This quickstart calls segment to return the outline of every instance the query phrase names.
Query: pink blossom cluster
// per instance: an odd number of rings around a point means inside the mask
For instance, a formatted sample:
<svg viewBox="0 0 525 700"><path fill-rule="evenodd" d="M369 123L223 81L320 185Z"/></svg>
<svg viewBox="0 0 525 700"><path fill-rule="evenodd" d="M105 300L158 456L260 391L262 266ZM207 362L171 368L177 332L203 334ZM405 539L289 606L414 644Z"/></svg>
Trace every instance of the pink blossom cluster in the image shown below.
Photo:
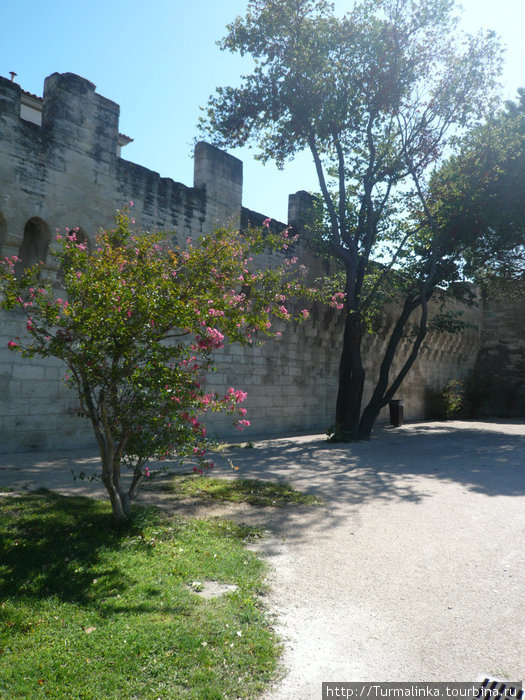
<svg viewBox="0 0 525 700"><path fill-rule="evenodd" d="M241 403L245 401L248 395L247 392L243 392L242 390L236 390L232 387L228 388L227 396L234 398L236 402Z"/></svg>
<svg viewBox="0 0 525 700"><path fill-rule="evenodd" d="M279 308L279 311L285 319L289 319L290 318L290 314L286 307L283 305L282 304Z"/></svg>
<svg viewBox="0 0 525 700"><path fill-rule="evenodd" d="M224 347L224 335L217 329L207 327L205 336L197 338L198 343L198 347L205 350L210 349L219 349Z"/></svg>
<svg viewBox="0 0 525 700"><path fill-rule="evenodd" d="M191 416L186 412L184 411L180 413L180 418L185 422L189 423L191 426L192 432L201 436L202 437L206 437L206 428L199 422L195 416Z"/></svg>
<svg viewBox="0 0 525 700"><path fill-rule="evenodd" d="M338 292L331 296L330 303L331 308L339 309L339 310L344 308L344 304L342 302L345 297L345 294L341 292Z"/></svg>
<svg viewBox="0 0 525 700"><path fill-rule="evenodd" d="M2 262L6 264L11 270L11 272L14 267L15 263L20 262L20 258L18 256L14 255L13 256L9 256L2 258Z"/></svg>
<svg viewBox="0 0 525 700"><path fill-rule="evenodd" d="M235 422L234 425L238 430L242 431L245 427L249 427L250 425L250 421L248 420L242 419Z"/></svg>
<svg viewBox="0 0 525 700"><path fill-rule="evenodd" d="M297 234L293 236L289 236L289 228L287 228L283 233L283 238L284 242L282 247L285 251L289 249L290 245L298 241L299 237L299 235Z"/></svg>
<svg viewBox="0 0 525 700"><path fill-rule="evenodd" d="M224 311L213 308L208 309L208 315L211 317L221 317L225 316Z"/></svg>

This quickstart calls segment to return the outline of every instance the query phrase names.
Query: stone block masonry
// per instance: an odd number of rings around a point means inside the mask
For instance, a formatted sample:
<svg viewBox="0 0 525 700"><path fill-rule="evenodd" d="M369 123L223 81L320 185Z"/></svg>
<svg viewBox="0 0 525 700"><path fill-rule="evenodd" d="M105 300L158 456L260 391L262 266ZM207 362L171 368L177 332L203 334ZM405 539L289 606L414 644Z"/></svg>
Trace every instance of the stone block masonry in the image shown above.
<svg viewBox="0 0 525 700"><path fill-rule="evenodd" d="M55 230L78 227L91 246L96 232L113 224L115 211L133 200L133 215L140 229L173 232L173 242L181 244L227 223L243 228L250 224L260 225L266 216L242 207L242 161L202 141L195 148L193 187L181 184L122 158L121 151L131 139L119 132L119 105L98 94L92 82L71 73L54 74L45 79L42 99L24 92L18 84L0 76L0 255L18 255L25 266L44 259L48 276L56 276L56 263L48 251ZM237 434L227 417L213 416L209 428L221 438L241 440L257 435L277 435L325 430L333 421L341 336L343 324L342 314L316 305L308 323L283 326L281 340L268 340L260 349L227 346L219 357L218 372L209 379L211 389L238 388L248 391L247 409L252 428ZM78 417L78 398L61 383L66 370L58 360L26 360L7 350L7 342L23 333L24 321L17 312L0 312L0 451L79 447L94 444L88 420ZM402 389L407 419L423 417L425 387L465 374L474 362L480 331L470 331L458 337L432 337ZM322 273L323 264L308 253L304 223L310 197L303 191L289 197L289 223L302 236L297 253L314 275ZM376 372L378 353L387 340L382 332L369 337L364 357L371 376ZM258 261L271 266L278 258L273 253Z"/></svg>

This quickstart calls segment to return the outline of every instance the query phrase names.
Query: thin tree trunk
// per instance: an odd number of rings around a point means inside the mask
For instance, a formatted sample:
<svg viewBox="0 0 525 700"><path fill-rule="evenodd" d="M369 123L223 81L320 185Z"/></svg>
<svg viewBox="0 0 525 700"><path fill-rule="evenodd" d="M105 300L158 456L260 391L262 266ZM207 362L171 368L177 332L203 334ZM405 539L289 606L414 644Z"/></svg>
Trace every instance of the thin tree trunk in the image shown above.
<svg viewBox="0 0 525 700"><path fill-rule="evenodd" d="M108 407L106 393L101 391L98 401L100 424L97 428L101 438L99 442L102 462L102 479L110 499L114 518L117 523L122 523L129 519L131 512L131 499L130 494L123 491L121 483L121 465L122 451L125 441L116 444L112 429L110 414Z"/></svg>
<svg viewBox="0 0 525 700"><path fill-rule="evenodd" d="M129 495L122 490L120 476L120 461L114 457L111 449L107 449L101 454L102 462L102 481L108 493L112 508L114 518L116 522L121 523L129 519L131 511L131 499Z"/></svg>
<svg viewBox="0 0 525 700"><path fill-rule="evenodd" d="M358 434L360 440L369 440L376 420L382 408L388 404L399 388L416 359L427 332L428 309L427 304L427 299L424 294L420 299L406 300L403 310L395 325L390 337L380 369L379 378L370 401L364 410L360 422ZM390 371L399 343L403 336L405 327L412 313L421 304L421 314L417 333L410 353L394 380L389 387L389 379Z"/></svg>
<svg viewBox="0 0 525 700"><path fill-rule="evenodd" d="M97 401L94 400L88 383L78 374L77 381L82 388L79 394L82 398L82 406L90 418L99 448L102 466L102 481L108 494L112 508L113 516L117 523L122 523L129 519L131 512L131 503L135 496L143 477L140 469L136 470L130 488L127 493L121 488L121 457L128 438L123 439L116 447L111 430L105 396L102 392Z"/></svg>

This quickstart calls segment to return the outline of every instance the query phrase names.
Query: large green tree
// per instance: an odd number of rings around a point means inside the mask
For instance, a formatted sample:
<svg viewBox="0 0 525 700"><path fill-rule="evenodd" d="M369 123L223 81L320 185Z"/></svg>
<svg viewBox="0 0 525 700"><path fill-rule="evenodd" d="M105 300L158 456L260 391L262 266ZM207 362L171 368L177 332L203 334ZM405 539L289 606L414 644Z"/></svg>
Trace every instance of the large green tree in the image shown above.
<svg viewBox="0 0 525 700"><path fill-rule="evenodd" d="M451 135L482 121L494 103L501 57L497 38L491 33L473 36L458 34L453 0L356 0L352 10L341 18L327 0L250 0L245 17L238 17L229 27L221 48L253 57L254 70L243 78L239 87L221 87L209 100L201 128L219 145L236 147L252 143L263 161L274 159L279 166L303 149L311 152L325 209L329 243L344 272L345 314L335 418L339 437L352 440L368 438L381 408L394 396L416 358L430 326L428 304L438 287L458 279L464 274L462 235L450 229L434 212L429 199L429 175L441 161ZM375 313L389 297L397 300L399 309L380 368L378 380L368 405L362 406L365 377L361 343ZM405 357L398 357L401 340L410 337L411 346Z"/></svg>

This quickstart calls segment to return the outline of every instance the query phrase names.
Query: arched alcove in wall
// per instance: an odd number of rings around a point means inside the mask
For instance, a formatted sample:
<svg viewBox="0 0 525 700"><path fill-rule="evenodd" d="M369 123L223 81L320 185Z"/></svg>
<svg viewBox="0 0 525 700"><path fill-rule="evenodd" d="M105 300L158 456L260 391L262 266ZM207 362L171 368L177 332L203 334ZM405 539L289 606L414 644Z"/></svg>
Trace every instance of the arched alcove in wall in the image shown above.
<svg viewBox="0 0 525 700"><path fill-rule="evenodd" d="M45 262L47 257L48 250L51 239L51 232L49 227L45 221L39 217L33 217L25 223L23 239L19 249L18 256L21 259L19 264L21 269L25 269L39 262Z"/></svg>
<svg viewBox="0 0 525 700"><path fill-rule="evenodd" d="M4 216L3 217L1 210L0 213L0 255L2 252L2 250L7 237L7 225Z"/></svg>

